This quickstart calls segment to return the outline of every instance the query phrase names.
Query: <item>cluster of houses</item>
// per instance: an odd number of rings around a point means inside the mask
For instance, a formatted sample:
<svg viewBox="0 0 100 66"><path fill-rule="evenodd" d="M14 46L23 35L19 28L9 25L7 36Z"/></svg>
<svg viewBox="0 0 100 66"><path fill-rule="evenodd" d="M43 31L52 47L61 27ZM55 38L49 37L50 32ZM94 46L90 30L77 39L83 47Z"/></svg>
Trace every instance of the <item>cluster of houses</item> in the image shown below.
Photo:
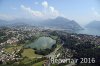
<svg viewBox="0 0 100 66"><path fill-rule="evenodd" d="M23 27L13 28L8 28L4 30L1 31L3 32L7 35L3 35L7 37L7 40L3 41L5 42L0 43L0 63L4 63L5 64L9 61L15 61L20 59L19 55L17 55L20 51L20 49L16 49L14 52L10 53L6 52L7 51L4 51L5 46L10 45L15 45L21 40L22 40L26 38L32 37L32 36L42 32L43 29L35 27L25 27L27 26Z"/></svg>
<svg viewBox="0 0 100 66"><path fill-rule="evenodd" d="M12 38L7 40L7 44L13 44L19 41L17 38L13 37Z"/></svg>
<svg viewBox="0 0 100 66"><path fill-rule="evenodd" d="M18 61L22 59L19 54L18 56L18 53L22 50L20 49L16 50L11 53L6 52L2 49L0 52L0 63L2 64L6 64L8 62L12 61L12 62L14 61Z"/></svg>

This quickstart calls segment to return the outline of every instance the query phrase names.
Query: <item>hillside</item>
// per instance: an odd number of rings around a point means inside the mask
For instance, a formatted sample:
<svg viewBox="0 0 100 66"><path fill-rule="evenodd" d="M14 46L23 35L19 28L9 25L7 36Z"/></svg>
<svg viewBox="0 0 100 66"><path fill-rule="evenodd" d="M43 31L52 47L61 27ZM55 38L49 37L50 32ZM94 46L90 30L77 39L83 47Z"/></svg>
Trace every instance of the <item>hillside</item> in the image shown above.
<svg viewBox="0 0 100 66"><path fill-rule="evenodd" d="M88 28L99 29L100 29L100 21L95 21L97 20L91 22L87 25L85 26Z"/></svg>

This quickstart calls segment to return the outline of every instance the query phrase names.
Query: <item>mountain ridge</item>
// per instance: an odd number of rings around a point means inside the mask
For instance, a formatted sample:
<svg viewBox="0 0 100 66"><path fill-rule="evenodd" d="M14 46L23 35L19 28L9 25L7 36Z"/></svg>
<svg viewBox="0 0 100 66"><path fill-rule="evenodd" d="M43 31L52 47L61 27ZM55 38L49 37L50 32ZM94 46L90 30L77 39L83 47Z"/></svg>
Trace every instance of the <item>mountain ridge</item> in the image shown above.
<svg viewBox="0 0 100 66"><path fill-rule="evenodd" d="M63 17L56 17L58 18L46 20L43 25L53 27L65 29L80 30L83 29L76 21L67 19Z"/></svg>
<svg viewBox="0 0 100 66"><path fill-rule="evenodd" d="M15 24L16 26L16 23L24 23L36 26L41 26L45 27L56 28L69 30L74 31L83 29L76 21L72 20L70 20L66 18L60 16L58 17L53 19L49 19L41 21L37 21L24 19L25 20L18 19L20 20L16 19L18 20L14 20L7 22L9 23L8 26L11 22L11 25ZM3 22L0 21L2 24Z"/></svg>
<svg viewBox="0 0 100 66"><path fill-rule="evenodd" d="M91 21L88 25L87 23L86 28L91 28L96 29L100 29L100 21L94 20L95 21Z"/></svg>

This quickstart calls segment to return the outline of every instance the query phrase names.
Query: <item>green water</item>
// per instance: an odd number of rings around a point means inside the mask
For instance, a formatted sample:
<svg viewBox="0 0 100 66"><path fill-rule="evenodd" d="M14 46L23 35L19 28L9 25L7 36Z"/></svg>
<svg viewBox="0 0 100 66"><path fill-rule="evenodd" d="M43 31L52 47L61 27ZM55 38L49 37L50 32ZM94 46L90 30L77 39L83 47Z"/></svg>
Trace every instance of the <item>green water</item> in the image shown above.
<svg viewBox="0 0 100 66"><path fill-rule="evenodd" d="M56 40L51 39L53 38L47 37L41 37L39 38L34 42L26 46L32 48L42 49L51 48L52 45L56 43Z"/></svg>

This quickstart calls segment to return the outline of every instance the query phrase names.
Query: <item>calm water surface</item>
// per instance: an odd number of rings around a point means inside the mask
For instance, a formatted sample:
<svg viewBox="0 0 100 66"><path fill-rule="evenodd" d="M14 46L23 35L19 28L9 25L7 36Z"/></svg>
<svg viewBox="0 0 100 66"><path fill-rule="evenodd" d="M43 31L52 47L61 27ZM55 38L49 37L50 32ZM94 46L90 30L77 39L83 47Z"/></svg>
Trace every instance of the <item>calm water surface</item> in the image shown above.
<svg viewBox="0 0 100 66"><path fill-rule="evenodd" d="M32 48L42 49L51 48L52 45L56 43L56 40L51 39L53 38L47 37L41 37L39 38L34 42L26 46Z"/></svg>
<svg viewBox="0 0 100 66"><path fill-rule="evenodd" d="M85 34L92 35L96 35L100 36L100 30L94 29L86 28L83 30L78 31L75 33L81 34Z"/></svg>

